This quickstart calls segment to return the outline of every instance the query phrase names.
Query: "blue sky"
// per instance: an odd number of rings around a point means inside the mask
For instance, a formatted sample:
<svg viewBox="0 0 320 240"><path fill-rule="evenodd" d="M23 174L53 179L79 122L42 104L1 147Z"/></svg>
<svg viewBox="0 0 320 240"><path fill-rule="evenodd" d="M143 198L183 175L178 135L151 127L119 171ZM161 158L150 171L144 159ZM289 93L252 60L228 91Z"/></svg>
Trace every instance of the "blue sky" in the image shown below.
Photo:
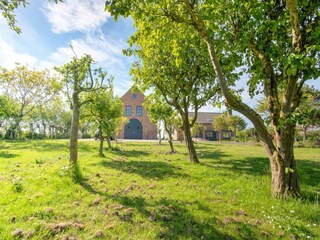
<svg viewBox="0 0 320 240"><path fill-rule="evenodd" d="M120 19L116 22L110 17L109 13L104 11L104 1L90 0L81 1L75 0L66 0L65 3L56 4L42 0L31 0L29 5L25 8L21 7L16 12L18 25L23 31L20 35L9 29L5 20L1 16L0 23L0 66L10 68L14 67L15 62L25 64L32 68L42 69L65 64L72 58L73 52L69 46L70 42L73 46L77 55L80 56L85 53L91 54L96 61L98 65L103 67L108 73L114 76L115 91L120 96L129 89L132 83L129 71L132 61L133 60L122 55L122 50L128 47L127 41L134 32L133 23L131 19Z"/></svg>
<svg viewBox="0 0 320 240"><path fill-rule="evenodd" d="M63 65L71 60L73 53L69 45L72 44L78 57L85 53L91 54L98 64L110 74L114 76L114 81L115 91L117 95L122 95L130 88L133 83L129 74L130 67L133 59L122 55L122 50L128 47L127 42L130 36L134 33L133 22L130 18L126 19L120 18L116 23L109 13L104 11L104 0L65 0L64 3L55 4L46 0L29 0L30 4L25 8L21 7L16 12L18 22L17 25L23 30L20 35L9 29L5 20L0 15L0 66L8 68L12 68L16 62L40 69ZM257 99L251 99L245 90L242 95L246 103L253 107ZM220 112L224 110L208 106L200 110L203 111L216 111ZM238 85L247 88L247 80L244 76ZM309 81L320 90L320 80Z"/></svg>

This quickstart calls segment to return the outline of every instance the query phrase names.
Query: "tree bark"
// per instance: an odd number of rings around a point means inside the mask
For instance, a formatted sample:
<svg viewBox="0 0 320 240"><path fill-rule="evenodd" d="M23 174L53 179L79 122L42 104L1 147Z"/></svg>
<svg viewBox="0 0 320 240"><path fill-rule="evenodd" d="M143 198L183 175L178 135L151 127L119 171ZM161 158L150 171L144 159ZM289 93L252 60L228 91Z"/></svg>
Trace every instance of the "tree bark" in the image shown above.
<svg viewBox="0 0 320 240"><path fill-rule="evenodd" d="M110 137L107 137L107 142L109 150L110 149L112 148L111 144Z"/></svg>
<svg viewBox="0 0 320 240"><path fill-rule="evenodd" d="M282 140L276 138L275 141L279 143L278 147L278 151L274 151L271 155L268 148L270 162L271 166L272 182L272 192L275 197L298 196L300 191L298 174L296 165L296 161L294 155L294 147L293 149L294 141L294 126L286 124L283 128L281 135Z"/></svg>
<svg viewBox="0 0 320 240"><path fill-rule="evenodd" d="M165 129L168 135L169 139L169 141L168 141L170 146L171 152L172 153L176 153L176 152L173 145L173 140L171 131L170 131L168 126L165 124Z"/></svg>
<svg viewBox="0 0 320 240"><path fill-rule="evenodd" d="M188 112L186 112L185 115L187 115L183 118L184 130L185 139L188 150L190 161L192 163L200 163L199 159L198 158L194 144L192 140L190 124L189 122L188 115Z"/></svg>
<svg viewBox="0 0 320 240"><path fill-rule="evenodd" d="M99 138L100 142L99 147L99 157L104 157L103 150L104 138L102 132L102 128L100 124L99 129Z"/></svg>
<svg viewBox="0 0 320 240"><path fill-rule="evenodd" d="M69 162L70 160L70 166L72 170L76 170L78 162L78 139L79 119L79 112L80 106L79 101L79 97L77 92L75 92L72 97L73 99L73 111L71 128L70 139L70 148L69 146L70 153L70 157Z"/></svg>
<svg viewBox="0 0 320 240"><path fill-rule="evenodd" d="M305 142L307 137L306 138L307 132L307 126L303 126L303 142Z"/></svg>

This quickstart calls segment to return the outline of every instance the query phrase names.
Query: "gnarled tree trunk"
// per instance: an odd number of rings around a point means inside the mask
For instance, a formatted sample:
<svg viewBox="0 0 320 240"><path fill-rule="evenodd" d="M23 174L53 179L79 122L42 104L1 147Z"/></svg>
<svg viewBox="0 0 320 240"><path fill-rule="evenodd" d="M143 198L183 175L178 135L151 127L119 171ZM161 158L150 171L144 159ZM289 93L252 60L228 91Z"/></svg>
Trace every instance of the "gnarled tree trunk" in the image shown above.
<svg viewBox="0 0 320 240"><path fill-rule="evenodd" d="M266 149L269 156L271 168L272 186L272 192L275 197L284 197L289 195L294 196L299 195L300 190L299 183L298 174L296 166L296 161L294 155L294 149L293 147L294 143L294 139L295 127L289 124L285 124L281 130L280 134L275 136L275 142L277 145L277 150L272 152L270 150L266 145Z"/></svg>

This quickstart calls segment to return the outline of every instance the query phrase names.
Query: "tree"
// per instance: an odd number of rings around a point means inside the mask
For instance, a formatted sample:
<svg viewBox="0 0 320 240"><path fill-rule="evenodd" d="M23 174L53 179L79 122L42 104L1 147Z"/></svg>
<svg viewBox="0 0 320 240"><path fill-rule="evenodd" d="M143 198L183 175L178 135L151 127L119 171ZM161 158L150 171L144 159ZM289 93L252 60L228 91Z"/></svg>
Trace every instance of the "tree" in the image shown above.
<svg viewBox="0 0 320 240"><path fill-rule="evenodd" d="M245 129L247 125L243 118L239 117L241 116L233 115L229 115L227 120L230 128L233 132L234 133L234 137L236 137L236 135L237 131L241 131Z"/></svg>
<svg viewBox="0 0 320 240"><path fill-rule="evenodd" d="M298 1L294 0L278 1L255 1L244 2L239 0L227 1L170 0L166 1L133 1L125 0L121 1L107 0L106 7L113 16L132 16L138 29L143 27L143 22L154 22L164 19L168 22L175 22L192 27L206 44L211 63L228 106L244 115L252 122L265 146L271 164L272 192L275 197L295 196L299 195L300 190L297 170L293 147L296 122L291 120L300 103L301 99L301 91L306 81L318 78L320 74L319 67L319 46L320 42L319 11L318 1ZM268 109L275 138L271 137L263 120L257 112L246 104L236 93L234 86L234 79L228 77L228 73L241 67L251 76L248 82L250 94L264 93L268 103ZM223 65L227 58L229 66Z"/></svg>
<svg viewBox="0 0 320 240"><path fill-rule="evenodd" d="M30 132L29 137L33 139L37 134L41 134L37 137L50 138L54 138L65 135L62 131L58 132L64 124L64 119L63 121L62 116L66 110L67 112L67 107L65 103L62 99L60 94L58 94L50 101L34 109L34 110L29 116L27 120L30 128ZM38 132L35 132L35 127L39 128ZM71 127L69 125L68 129Z"/></svg>
<svg viewBox="0 0 320 240"><path fill-rule="evenodd" d="M70 154L70 166L72 173L72 177L76 180L81 180L81 174L79 169L78 160L78 142L79 120L80 108L88 102L83 95L85 93L96 91L104 87L103 85L106 74L100 67L91 71L91 66L94 61L90 55L86 54L80 58L73 57L72 61L60 67L55 68L62 76L64 82L68 91L68 97L72 107L72 120L70 138L70 148L69 146Z"/></svg>
<svg viewBox="0 0 320 240"><path fill-rule="evenodd" d="M227 116L224 114L222 114L222 115L218 117L213 120L213 128L218 131L226 130L229 129L229 125L228 123Z"/></svg>
<svg viewBox="0 0 320 240"><path fill-rule="evenodd" d="M53 99L56 94L60 91L61 87L59 80L55 77L51 76L48 70L39 71L35 70L30 70L25 66L17 64L15 68L11 70L8 70L4 68L1 68L0 73L0 82L5 92L5 94L10 101L14 103L11 107L11 117L13 120L12 125L10 130L13 134L13 138L16 138L16 134L21 132L20 125L24 118L32 113L37 107L42 106Z"/></svg>
<svg viewBox="0 0 320 240"><path fill-rule="evenodd" d="M145 101L144 105L146 108L151 121L155 124L162 123L165 130L168 136L171 153L176 153L176 152L173 145L173 136L175 119L177 115L177 114L171 106L167 104L164 98L159 93L155 92L146 97L146 101ZM161 136L158 137L161 138Z"/></svg>
<svg viewBox="0 0 320 240"><path fill-rule="evenodd" d="M191 130L193 138L194 137L196 137L200 135L204 132L205 128L203 124L199 123L195 123Z"/></svg>
<svg viewBox="0 0 320 240"><path fill-rule="evenodd" d="M90 103L87 106L84 112L84 116L88 117L90 122L93 122L95 127L98 129L100 142L99 149L99 156L102 157L104 156L103 149L103 143L106 138L108 143L108 147L111 148L111 144L110 139L114 134L115 129L117 128L119 123L122 121L118 120L123 118L123 106L122 102L120 98L114 96L113 89L110 89L101 89L98 91L93 92L87 97L90 99Z"/></svg>
<svg viewBox="0 0 320 240"><path fill-rule="evenodd" d="M195 163L200 163L192 140L191 129L196 120L198 111L201 107L205 105L215 97L218 90L215 86L215 75L210 65L204 46L197 35L192 33L192 29L178 24L168 24L164 20L153 24L157 25L151 27L144 22L139 23L142 29L137 31L131 40L131 44L135 46L130 51L141 59L133 65L131 73L136 84L142 89L154 88L161 95L168 105L172 106L177 111L181 118L183 123L183 129L189 156L190 162ZM195 113L194 119L189 119L188 111L192 108Z"/></svg>

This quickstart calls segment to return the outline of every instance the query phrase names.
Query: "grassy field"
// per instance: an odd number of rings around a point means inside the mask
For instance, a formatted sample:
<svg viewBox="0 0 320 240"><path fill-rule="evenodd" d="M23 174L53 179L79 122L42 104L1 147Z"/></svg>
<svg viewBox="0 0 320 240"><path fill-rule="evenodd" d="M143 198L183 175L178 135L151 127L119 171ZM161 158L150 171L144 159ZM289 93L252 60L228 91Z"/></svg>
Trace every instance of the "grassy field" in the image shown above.
<svg viewBox="0 0 320 240"><path fill-rule="evenodd" d="M291 199L287 200L273 199L270 195L270 172L268 162L263 147L253 144L200 143L196 146L201 162L198 166L189 163L186 149L183 144L175 145L179 153L172 155L165 153L170 150L168 145L158 146L154 143L141 143L127 142L119 143L114 150L106 151L106 158L98 158L98 141L80 141L79 157L84 180L81 184L73 182L68 174L68 141L64 140L47 141L0 142L0 239L28 238L35 239L204 239L320 239L320 209L319 205L320 187L320 149L295 149L303 197L297 200Z"/></svg>

